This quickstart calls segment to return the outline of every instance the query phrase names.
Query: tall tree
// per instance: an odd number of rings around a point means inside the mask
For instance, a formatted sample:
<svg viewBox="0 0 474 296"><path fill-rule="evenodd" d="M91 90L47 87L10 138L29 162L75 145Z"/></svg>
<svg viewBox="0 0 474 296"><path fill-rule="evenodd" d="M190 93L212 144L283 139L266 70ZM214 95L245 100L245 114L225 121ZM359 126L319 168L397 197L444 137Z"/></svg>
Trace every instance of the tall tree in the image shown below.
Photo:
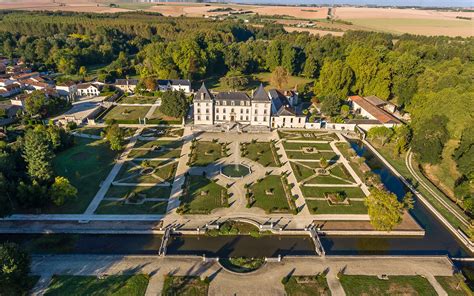
<svg viewBox="0 0 474 296"><path fill-rule="evenodd" d="M390 231L402 222L403 214L406 209L412 207L413 203L410 196L406 196L403 202L399 202L396 195L381 189L373 188L370 193L370 195L365 198L365 204L368 208L368 212L372 226L377 230L386 231Z"/></svg>
<svg viewBox="0 0 474 296"><path fill-rule="evenodd" d="M338 115L340 112L342 101L335 95L329 95L324 97L323 96L323 100L321 104L321 112L327 115L332 116Z"/></svg>
<svg viewBox="0 0 474 296"><path fill-rule="evenodd" d="M380 140L380 144L383 146L389 141L394 133L394 131L390 128L388 128L384 126L379 126L381 127L374 127L368 130L367 137L372 140L376 139Z"/></svg>
<svg viewBox="0 0 474 296"><path fill-rule="evenodd" d="M232 70L227 73L225 77L220 78L219 82L220 81L221 85L231 90L238 90L242 88L244 86L248 84L248 78L239 71Z"/></svg>
<svg viewBox="0 0 474 296"><path fill-rule="evenodd" d="M445 144L449 137L446 126L448 121L446 117L436 115L430 118L423 119L418 122L414 123L413 130L414 128L414 134L411 143L412 148L419 158L421 162L425 163L436 164L440 162L443 149Z"/></svg>
<svg viewBox="0 0 474 296"><path fill-rule="evenodd" d="M282 89L284 85L288 83L289 75L288 71L285 68L278 66L273 71L271 75L271 81L272 85L276 86L277 88Z"/></svg>
<svg viewBox="0 0 474 296"><path fill-rule="evenodd" d="M168 91L162 94L162 100L160 108L161 112L166 115L177 118L181 118L185 116L187 112L189 107L189 103L184 92L180 91Z"/></svg>
<svg viewBox="0 0 474 296"><path fill-rule="evenodd" d="M27 164L28 173L31 178L39 182L46 182L50 181L53 175L51 162L54 155L48 140L48 135L43 131L31 129L26 132L23 142L23 157Z"/></svg>
<svg viewBox="0 0 474 296"><path fill-rule="evenodd" d="M66 201L67 200L76 197L77 193L77 189L73 186L72 186L67 178L61 176L57 176L55 179L54 183L51 185L50 192L51 199L55 205L59 206L63 205Z"/></svg>
<svg viewBox="0 0 474 296"><path fill-rule="evenodd" d="M0 291L2 291L2 295L9 296L20 295L24 295L28 293L27 289L29 281L28 275L30 271L30 266L31 260L29 255L25 252L16 244L8 242L0 245L0 266L3 266L0 270Z"/></svg>
<svg viewBox="0 0 474 296"><path fill-rule="evenodd" d="M124 131L120 128L118 124L114 123L112 123L112 124L106 127L104 131L104 138L108 141L110 145L110 149L114 151L118 151L123 149L123 145L125 134L124 136Z"/></svg>
<svg viewBox="0 0 474 296"><path fill-rule="evenodd" d="M321 70L319 78L315 86L315 93L320 96L334 95L341 99L345 99L349 94L353 79L353 73L349 66L346 65L343 61L339 60L333 61L326 59Z"/></svg>

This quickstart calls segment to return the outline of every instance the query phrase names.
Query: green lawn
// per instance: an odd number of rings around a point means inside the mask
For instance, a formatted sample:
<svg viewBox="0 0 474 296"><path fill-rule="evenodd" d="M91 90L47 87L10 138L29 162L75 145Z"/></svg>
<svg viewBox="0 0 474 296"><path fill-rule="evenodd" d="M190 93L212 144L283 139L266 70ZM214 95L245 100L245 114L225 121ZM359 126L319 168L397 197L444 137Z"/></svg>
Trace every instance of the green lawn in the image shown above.
<svg viewBox="0 0 474 296"><path fill-rule="evenodd" d="M323 296L330 296L331 294L327 281L325 276L321 275L315 276L292 276L284 283L285 291L288 296L314 296L318 295Z"/></svg>
<svg viewBox="0 0 474 296"><path fill-rule="evenodd" d="M315 172L314 169L311 169L295 162L290 162L292 169L298 182L310 177L310 176L314 175ZM311 163L307 162L302 164L317 164L319 167L319 163Z"/></svg>
<svg viewBox="0 0 474 296"><path fill-rule="evenodd" d="M471 291L471 290L464 281L463 277L460 275L456 275L452 276L437 276L435 277L438 282L448 294L450 296L469 296L473 295L473 291Z"/></svg>
<svg viewBox="0 0 474 296"><path fill-rule="evenodd" d="M438 295L434 289L426 279L420 276L389 276L389 280L381 280L374 276L350 275L341 275L340 281L345 291L347 296L358 295L370 296L395 295L410 295L427 296Z"/></svg>
<svg viewBox="0 0 474 296"><path fill-rule="evenodd" d="M61 296L66 295L70 296L97 295L136 296L144 295L148 285L149 275L139 274L137 275L119 275L109 276L104 279L99 279L95 276L53 276L52 281L45 294L48 296Z"/></svg>
<svg viewBox="0 0 474 296"><path fill-rule="evenodd" d="M181 151L182 141L161 141L157 140L153 141L148 141L138 140L135 145L133 150L132 148L127 158L179 158L181 155ZM140 150L134 148L147 148L151 150Z"/></svg>
<svg viewBox="0 0 474 296"><path fill-rule="evenodd" d="M118 103L123 104L152 104L156 102L158 98L157 97L149 96L127 96L129 97L125 97Z"/></svg>
<svg viewBox="0 0 474 296"><path fill-rule="evenodd" d="M302 150L302 149L307 147L310 148L314 148L318 150L327 150L332 151L332 149L329 143L302 143L286 142L287 141L283 142L283 147L287 150Z"/></svg>
<svg viewBox="0 0 474 296"><path fill-rule="evenodd" d="M306 203L308 208L312 214L367 214L368 212L367 207L365 206L363 201L350 201L350 205L329 205L328 201L318 200L308 200L307 198Z"/></svg>
<svg viewBox="0 0 474 296"><path fill-rule="evenodd" d="M139 118L143 119L151 107L146 106L115 106L107 113L103 119L106 121L109 120L114 120L118 123L138 123Z"/></svg>
<svg viewBox="0 0 474 296"><path fill-rule="evenodd" d="M257 142L253 143L245 143L246 150L245 151L245 157L257 162L261 164L266 167L274 167L278 166L273 154L270 142Z"/></svg>
<svg viewBox="0 0 474 296"><path fill-rule="evenodd" d="M95 214L101 214L124 215L147 214L162 214L166 213L168 201L146 201L142 204L125 204L124 202L118 201L103 200L95 212Z"/></svg>
<svg viewBox="0 0 474 296"><path fill-rule="evenodd" d="M302 151L286 151L286 153L289 159L300 159L317 160L321 159L323 157L327 160L337 160L337 156L336 153L332 152L324 152L310 153L306 153Z"/></svg>
<svg viewBox="0 0 474 296"><path fill-rule="evenodd" d="M305 184L332 184L336 185L343 184L350 184L350 183L340 179L334 177L330 175L324 176L326 175L318 175L305 182Z"/></svg>
<svg viewBox="0 0 474 296"><path fill-rule="evenodd" d="M278 133L280 138L284 139L293 140L319 141L329 141L338 140L338 136L334 133L330 133L323 131L306 131L308 130L302 131L291 131L279 130Z"/></svg>
<svg viewBox="0 0 474 296"><path fill-rule="evenodd" d="M240 90L246 91L250 91L259 87L260 84L262 83L267 91L273 88L279 88L276 86L271 84L271 73L267 72L263 72L249 76L249 83L244 87ZM306 84L310 83L315 80L302 77L294 76L289 76L288 81L282 87L282 89L292 89L296 86L302 86ZM219 77L213 77L205 80L206 86L211 89L215 91L228 91L229 89L221 85L219 81Z"/></svg>
<svg viewBox="0 0 474 296"><path fill-rule="evenodd" d="M282 181L280 176L271 175L264 178L261 182L253 184L250 189L253 194L254 202L252 206L260 207L260 208L264 209L266 213L277 212L283 212L287 213L290 212L290 207L284 190ZM267 190L271 190L273 194L269 195L267 194Z"/></svg>
<svg viewBox="0 0 474 296"><path fill-rule="evenodd" d="M190 161L192 166L206 166L212 163L225 156L222 150L224 146L220 143L218 143L207 141L198 141L194 143L195 146L191 153L191 157Z"/></svg>
<svg viewBox="0 0 474 296"><path fill-rule="evenodd" d="M366 197L362 190L358 187L315 187L301 186L301 188L302 192L305 197L311 197L324 198L326 192L344 192L348 198L362 198Z"/></svg>
<svg viewBox="0 0 474 296"><path fill-rule="evenodd" d="M155 109L155 110L151 116L147 121L147 123L160 124L181 124L182 122L181 118L177 118L169 116L166 115L162 113L159 107Z"/></svg>
<svg viewBox="0 0 474 296"><path fill-rule="evenodd" d="M130 193L135 192L133 193L144 195L148 198L170 198L171 189L169 186L163 187L165 186L116 186L112 185L109 189L105 195L105 197L112 198L124 198L128 197Z"/></svg>
<svg viewBox="0 0 474 296"><path fill-rule="evenodd" d="M226 206L226 199L223 198L223 194L227 191L225 188L200 175L187 175L185 183L186 187L183 194L180 198L185 213L190 214L209 214L213 209Z"/></svg>
<svg viewBox="0 0 474 296"><path fill-rule="evenodd" d="M101 134L104 130L104 128L100 127L82 127L84 128L79 128L73 131L75 131L79 133L91 135L100 136Z"/></svg>
<svg viewBox="0 0 474 296"><path fill-rule="evenodd" d="M162 293L163 296L200 296L204 296L208 295L209 283L206 282L197 277L187 276L166 276L165 279L163 288Z"/></svg>
<svg viewBox="0 0 474 296"><path fill-rule="evenodd" d="M158 127L155 127L151 128L146 128L142 131L141 136L146 137L154 137L158 138L163 137L174 137L179 138L177 137L182 137L184 132L184 129L180 128Z"/></svg>
<svg viewBox="0 0 474 296"><path fill-rule="evenodd" d="M161 178L164 182L168 182L172 183L173 181L178 162L174 161L158 161L150 160L147 169L153 170L153 174L141 174L142 170L144 169L141 165L142 161L128 161L124 164L114 180L118 182L120 180L121 183L161 183L163 182L154 176Z"/></svg>
<svg viewBox="0 0 474 296"><path fill-rule="evenodd" d="M107 176L114 164L114 160L118 153L110 150L108 144L101 140L93 140L76 137L74 146L57 154L53 161L54 172L59 175L68 178L72 185L76 187L78 191L77 199L68 201L61 207L53 207L47 210L52 213L83 213L94 196L99 189L99 185Z"/></svg>

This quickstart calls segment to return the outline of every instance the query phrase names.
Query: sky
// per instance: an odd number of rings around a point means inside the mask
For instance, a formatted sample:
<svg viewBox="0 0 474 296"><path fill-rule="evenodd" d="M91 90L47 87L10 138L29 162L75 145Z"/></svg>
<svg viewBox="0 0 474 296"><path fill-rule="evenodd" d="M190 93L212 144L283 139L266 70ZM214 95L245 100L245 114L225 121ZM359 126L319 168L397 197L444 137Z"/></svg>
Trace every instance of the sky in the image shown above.
<svg viewBox="0 0 474 296"><path fill-rule="evenodd" d="M247 3L252 3L285 4L343 4L364 5L366 4L381 5L414 6L449 7L474 7L474 0L230 0L230 2Z"/></svg>

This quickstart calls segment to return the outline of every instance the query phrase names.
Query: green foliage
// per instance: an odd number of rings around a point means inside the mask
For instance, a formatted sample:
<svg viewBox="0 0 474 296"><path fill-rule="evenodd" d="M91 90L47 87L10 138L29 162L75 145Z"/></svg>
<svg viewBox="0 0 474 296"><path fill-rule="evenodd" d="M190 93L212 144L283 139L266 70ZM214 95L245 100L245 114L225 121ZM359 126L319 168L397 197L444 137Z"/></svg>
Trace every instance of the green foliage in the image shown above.
<svg viewBox="0 0 474 296"><path fill-rule="evenodd" d="M276 86L280 89L284 87L282 86L285 85L288 81L289 76L289 72L284 67L278 66L274 68L274 69L271 76L271 83Z"/></svg>
<svg viewBox="0 0 474 296"><path fill-rule="evenodd" d="M47 182L51 179L53 174L51 165L51 161L54 156L48 139L48 135L43 131L35 129L31 129L27 131L23 140L23 157L27 164L28 175L34 180L41 182Z"/></svg>
<svg viewBox="0 0 474 296"><path fill-rule="evenodd" d="M396 195L380 189L374 188L371 191L370 195L365 198L365 204L368 208L368 212L370 217L371 224L375 229L383 231L390 231L396 226L401 223L404 211L408 204L412 204L407 200L407 203L399 202Z"/></svg>
<svg viewBox="0 0 474 296"><path fill-rule="evenodd" d="M0 288L1 294L7 296L22 295L27 293L26 287L29 287L28 280L28 274L30 270L30 264L31 260L29 255L26 252L22 251L18 245L13 243L4 243L0 245L0 266L2 267L0 270Z"/></svg>
<svg viewBox="0 0 474 296"><path fill-rule="evenodd" d="M31 94L26 97L25 102L25 111L28 115L33 116L45 112L45 110L43 109L46 102L46 96L43 92L39 91L33 91Z"/></svg>
<svg viewBox="0 0 474 296"><path fill-rule="evenodd" d="M0 204L2 205L0 208L0 217L3 217L11 213L12 206L10 197L11 193L11 186L9 181L7 180L2 172L0 172Z"/></svg>
<svg viewBox="0 0 474 296"><path fill-rule="evenodd" d="M378 126L380 127L374 127L370 129L367 133L367 137L372 140L376 139L380 140L382 146L386 144L390 139L394 133L393 129L382 126Z"/></svg>
<svg viewBox="0 0 474 296"><path fill-rule="evenodd" d="M69 180L64 177L60 176L56 177L54 182L51 186L50 191L50 195L51 199L55 205L59 206L63 205L66 201L73 198L77 196L77 189L73 186L70 184Z"/></svg>
<svg viewBox="0 0 474 296"><path fill-rule="evenodd" d="M329 95L324 97L321 106L321 111L322 113L330 116L334 116L339 114L341 108L342 102L336 95Z"/></svg>
<svg viewBox="0 0 474 296"><path fill-rule="evenodd" d="M348 96L353 79L353 72L350 67L340 60L332 61L328 59L324 63L322 67L319 79L315 85L315 93L320 96L325 97L323 96L333 95L340 99L344 99Z"/></svg>
<svg viewBox="0 0 474 296"><path fill-rule="evenodd" d="M248 78L239 71L228 71L226 75L219 80L222 86L223 86L228 89L233 90L238 90L247 85L249 81Z"/></svg>
<svg viewBox="0 0 474 296"><path fill-rule="evenodd" d="M468 178L468 179L473 180L474 178L474 126L471 126L464 131L461 138L460 143L458 147L455 151L453 156L458 166L458 170Z"/></svg>
<svg viewBox="0 0 474 296"><path fill-rule="evenodd" d="M114 151L118 151L123 149L123 145L125 134L124 136L124 131L120 128L118 124L113 123L105 128L104 133L104 138L108 141L110 145L110 149Z"/></svg>
<svg viewBox="0 0 474 296"><path fill-rule="evenodd" d="M436 164L440 162L443 149L446 142L449 136L446 128L447 118L442 116L436 115L430 118L421 120L413 125L414 133L413 138L411 142L411 146L413 150L417 155L422 163Z"/></svg>
<svg viewBox="0 0 474 296"><path fill-rule="evenodd" d="M183 91L176 92L178 91L168 91L162 94L162 100L160 108L161 112L166 115L177 118L181 118L185 116L187 111L189 107L189 103Z"/></svg>

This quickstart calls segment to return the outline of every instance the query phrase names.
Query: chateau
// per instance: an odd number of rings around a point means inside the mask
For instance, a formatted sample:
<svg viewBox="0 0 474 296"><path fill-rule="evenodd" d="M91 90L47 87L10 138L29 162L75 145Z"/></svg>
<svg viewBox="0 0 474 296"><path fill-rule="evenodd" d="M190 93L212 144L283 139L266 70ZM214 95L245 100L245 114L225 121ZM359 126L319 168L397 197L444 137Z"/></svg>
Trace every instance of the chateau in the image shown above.
<svg viewBox="0 0 474 296"><path fill-rule="evenodd" d="M267 127L303 127L305 123L305 115L297 115L293 106L298 103L298 98L296 92L288 92L288 96L276 90L271 90L267 93L262 85L250 96L244 92L223 92L213 93L208 90L204 83L196 93L193 101L194 107L194 124L199 125L214 125L232 123L236 123L244 125Z"/></svg>

